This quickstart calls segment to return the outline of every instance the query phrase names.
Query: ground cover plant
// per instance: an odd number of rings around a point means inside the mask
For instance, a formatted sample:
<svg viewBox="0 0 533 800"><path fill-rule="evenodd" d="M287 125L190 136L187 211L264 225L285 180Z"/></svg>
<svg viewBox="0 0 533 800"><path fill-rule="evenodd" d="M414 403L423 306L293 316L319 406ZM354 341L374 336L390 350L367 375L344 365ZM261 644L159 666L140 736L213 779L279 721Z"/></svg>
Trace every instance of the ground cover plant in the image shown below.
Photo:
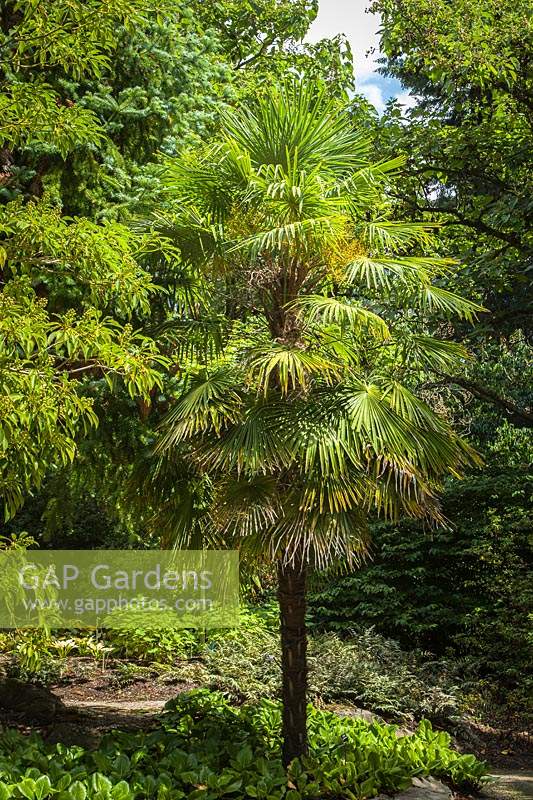
<svg viewBox="0 0 533 800"><path fill-rule="evenodd" d="M421 723L414 734L398 737L395 727L340 717L330 713L309 708L309 755L300 761L294 761L286 773L281 760L281 711L279 705L265 700L252 706L232 707L218 694L200 690L170 701L155 730L138 733L113 732L107 735L95 751L61 745L47 745L37 736L26 737L14 731L0 733L0 794L3 799L23 797L34 800L56 797L60 800L134 800L138 798L209 800L216 798L262 798L270 800L329 797L361 800L375 796L380 790L395 791L408 787L413 777L433 775L445 778L457 785L475 787L480 785L486 773L485 766L473 756L458 754L451 749L448 734L434 732L428 722Z"/></svg>

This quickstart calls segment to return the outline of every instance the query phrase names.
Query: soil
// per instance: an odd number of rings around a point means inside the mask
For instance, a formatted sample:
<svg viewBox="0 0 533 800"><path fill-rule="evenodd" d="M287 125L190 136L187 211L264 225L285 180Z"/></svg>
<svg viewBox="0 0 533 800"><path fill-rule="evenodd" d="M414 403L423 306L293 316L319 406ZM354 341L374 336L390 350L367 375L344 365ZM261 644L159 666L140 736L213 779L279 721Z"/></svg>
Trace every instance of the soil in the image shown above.
<svg viewBox="0 0 533 800"><path fill-rule="evenodd" d="M495 771L494 775L496 782L485 791L483 795L488 800L524 800L533 798L533 771Z"/></svg>
<svg viewBox="0 0 533 800"><path fill-rule="evenodd" d="M186 691L194 688L194 684L180 684L178 689L177 684L165 684L153 678L148 680L138 680L125 686L110 685L104 674L80 684L61 684L50 687L54 694L62 699L68 706L85 705L99 705L103 702L109 701L113 703L131 701L137 704L141 701L161 701L161 707L169 700L176 696L179 691Z"/></svg>

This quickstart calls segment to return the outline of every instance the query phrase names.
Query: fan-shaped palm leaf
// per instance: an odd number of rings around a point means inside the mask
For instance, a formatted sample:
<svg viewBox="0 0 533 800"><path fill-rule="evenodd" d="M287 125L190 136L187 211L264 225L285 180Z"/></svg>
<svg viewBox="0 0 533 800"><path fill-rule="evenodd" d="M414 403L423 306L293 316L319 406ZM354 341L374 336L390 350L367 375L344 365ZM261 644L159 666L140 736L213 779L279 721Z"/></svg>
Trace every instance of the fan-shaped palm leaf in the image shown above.
<svg viewBox="0 0 533 800"><path fill-rule="evenodd" d="M420 288L418 296L418 301L421 307L431 312L440 312L449 317L457 317L472 322L476 317L478 313L485 311L483 307L456 294L437 286L431 285L427 285Z"/></svg>
<svg viewBox="0 0 533 800"><path fill-rule="evenodd" d="M443 340L424 334L417 334L404 331L395 331L394 346L389 352L391 359L399 364L408 365L412 369L440 370L445 369L469 359L469 355L463 344L449 340Z"/></svg>
<svg viewBox="0 0 533 800"><path fill-rule="evenodd" d="M297 152L300 165L305 168L312 168L318 164L322 166L323 171L341 175L362 165L366 160L369 149L369 139L351 124L345 110L340 109L334 100L327 98L325 91L309 84L304 87L298 80L279 88L272 89L254 106L241 110L237 113L228 112L223 121L227 141L234 140L248 153L253 166L268 164L287 166L290 158Z"/></svg>
<svg viewBox="0 0 533 800"><path fill-rule="evenodd" d="M357 283L365 285L370 289L391 289L391 278L395 278L403 284L409 286L419 286L423 289L430 285L431 279L448 271L453 262L447 259L423 256L391 256L360 256L355 259L347 266L345 276L348 283Z"/></svg>
<svg viewBox="0 0 533 800"><path fill-rule="evenodd" d="M163 434L155 446L155 453L163 452L196 434L213 432L217 434L226 426L236 422L242 415L242 400L235 388L235 375L230 370L222 368L210 374L204 370L190 379L190 386L163 420L162 426Z"/></svg>
<svg viewBox="0 0 533 800"><path fill-rule="evenodd" d="M425 223L401 222L383 219L364 223L363 228L370 247L375 248L382 252L395 252L418 245L427 246L432 242L432 233L437 226Z"/></svg>
<svg viewBox="0 0 533 800"><path fill-rule="evenodd" d="M239 476L275 474L285 469L291 460L291 455L285 443L283 433L279 425L280 406L278 404L256 403L254 395L249 398L250 403L240 421L221 431L220 435L200 440L194 451L194 457L204 470L212 470L224 476L233 473Z"/></svg>
<svg viewBox="0 0 533 800"><path fill-rule="evenodd" d="M303 310L307 320L312 323L320 322L326 325L336 324L344 328L352 328L356 331L363 329L370 331L380 339L384 339L390 337L390 331L385 321L375 313L363 306L341 300L335 297L330 297L319 295L305 295L292 302L288 307Z"/></svg>
<svg viewBox="0 0 533 800"><path fill-rule="evenodd" d="M324 354L302 349L294 346L279 344L274 342L263 347L257 347L248 352L248 381L266 396L271 389L278 389L284 397L291 391L308 392L314 377L330 383L340 376L342 365L327 358Z"/></svg>

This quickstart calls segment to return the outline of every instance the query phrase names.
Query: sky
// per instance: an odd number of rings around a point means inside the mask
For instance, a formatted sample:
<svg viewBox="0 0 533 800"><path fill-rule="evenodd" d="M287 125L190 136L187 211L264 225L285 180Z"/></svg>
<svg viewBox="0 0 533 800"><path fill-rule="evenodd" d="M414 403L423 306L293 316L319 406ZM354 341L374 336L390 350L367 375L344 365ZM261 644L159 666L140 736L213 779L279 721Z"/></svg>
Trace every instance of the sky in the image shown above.
<svg viewBox="0 0 533 800"><path fill-rule="evenodd" d="M379 15L365 13L370 0L319 0L319 12L306 37L306 41L312 42L341 33L345 34L350 42L354 58L354 67L358 92L366 96L379 112L383 111L386 101L391 97L397 97L400 102L406 105L412 105L413 99L409 94L403 91L401 85L395 80L383 77L376 72L377 66L376 60L379 56L379 41L378 30L380 26ZM373 47L376 52L367 54Z"/></svg>

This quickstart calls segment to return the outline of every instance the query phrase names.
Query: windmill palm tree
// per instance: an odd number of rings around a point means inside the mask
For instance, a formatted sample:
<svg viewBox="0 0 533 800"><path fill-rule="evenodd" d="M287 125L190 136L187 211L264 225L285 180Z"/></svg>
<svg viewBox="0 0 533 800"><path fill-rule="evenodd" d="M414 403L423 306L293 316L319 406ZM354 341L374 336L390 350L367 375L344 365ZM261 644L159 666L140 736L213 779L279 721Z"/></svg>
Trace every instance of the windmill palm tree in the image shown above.
<svg viewBox="0 0 533 800"><path fill-rule="evenodd" d="M283 763L306 753L306 700L307 678L305 604L307 570L341 561L354 562L365 547L367 516L377 512L391 519L400 515L440 520L438 490L445 475L457 475L476 455L414 391L419 376L468 357L459 344L431 337L424 321L428 314L471 319L480 308L440 287L439 280L453 265L435 255L431 229L425 224L391 221L386 188L390 175L401 166L402 158L371 164L368 137L353 127L349 115L313 88L297 84L270 92L254 106L228 114L220 141L169 164L167 181L174 205L158 215L155 225L174 240L184 261L211 277L217 314L231 306L223 351L205 363L192 363L179 396L165 419L157 445L159 471L165 462L186 478L172 488L172 530L182 546L199 533L249 554L265 554L277 563L282 645ZM201 492L201 501L195 505L190 486Z"/></svg>

